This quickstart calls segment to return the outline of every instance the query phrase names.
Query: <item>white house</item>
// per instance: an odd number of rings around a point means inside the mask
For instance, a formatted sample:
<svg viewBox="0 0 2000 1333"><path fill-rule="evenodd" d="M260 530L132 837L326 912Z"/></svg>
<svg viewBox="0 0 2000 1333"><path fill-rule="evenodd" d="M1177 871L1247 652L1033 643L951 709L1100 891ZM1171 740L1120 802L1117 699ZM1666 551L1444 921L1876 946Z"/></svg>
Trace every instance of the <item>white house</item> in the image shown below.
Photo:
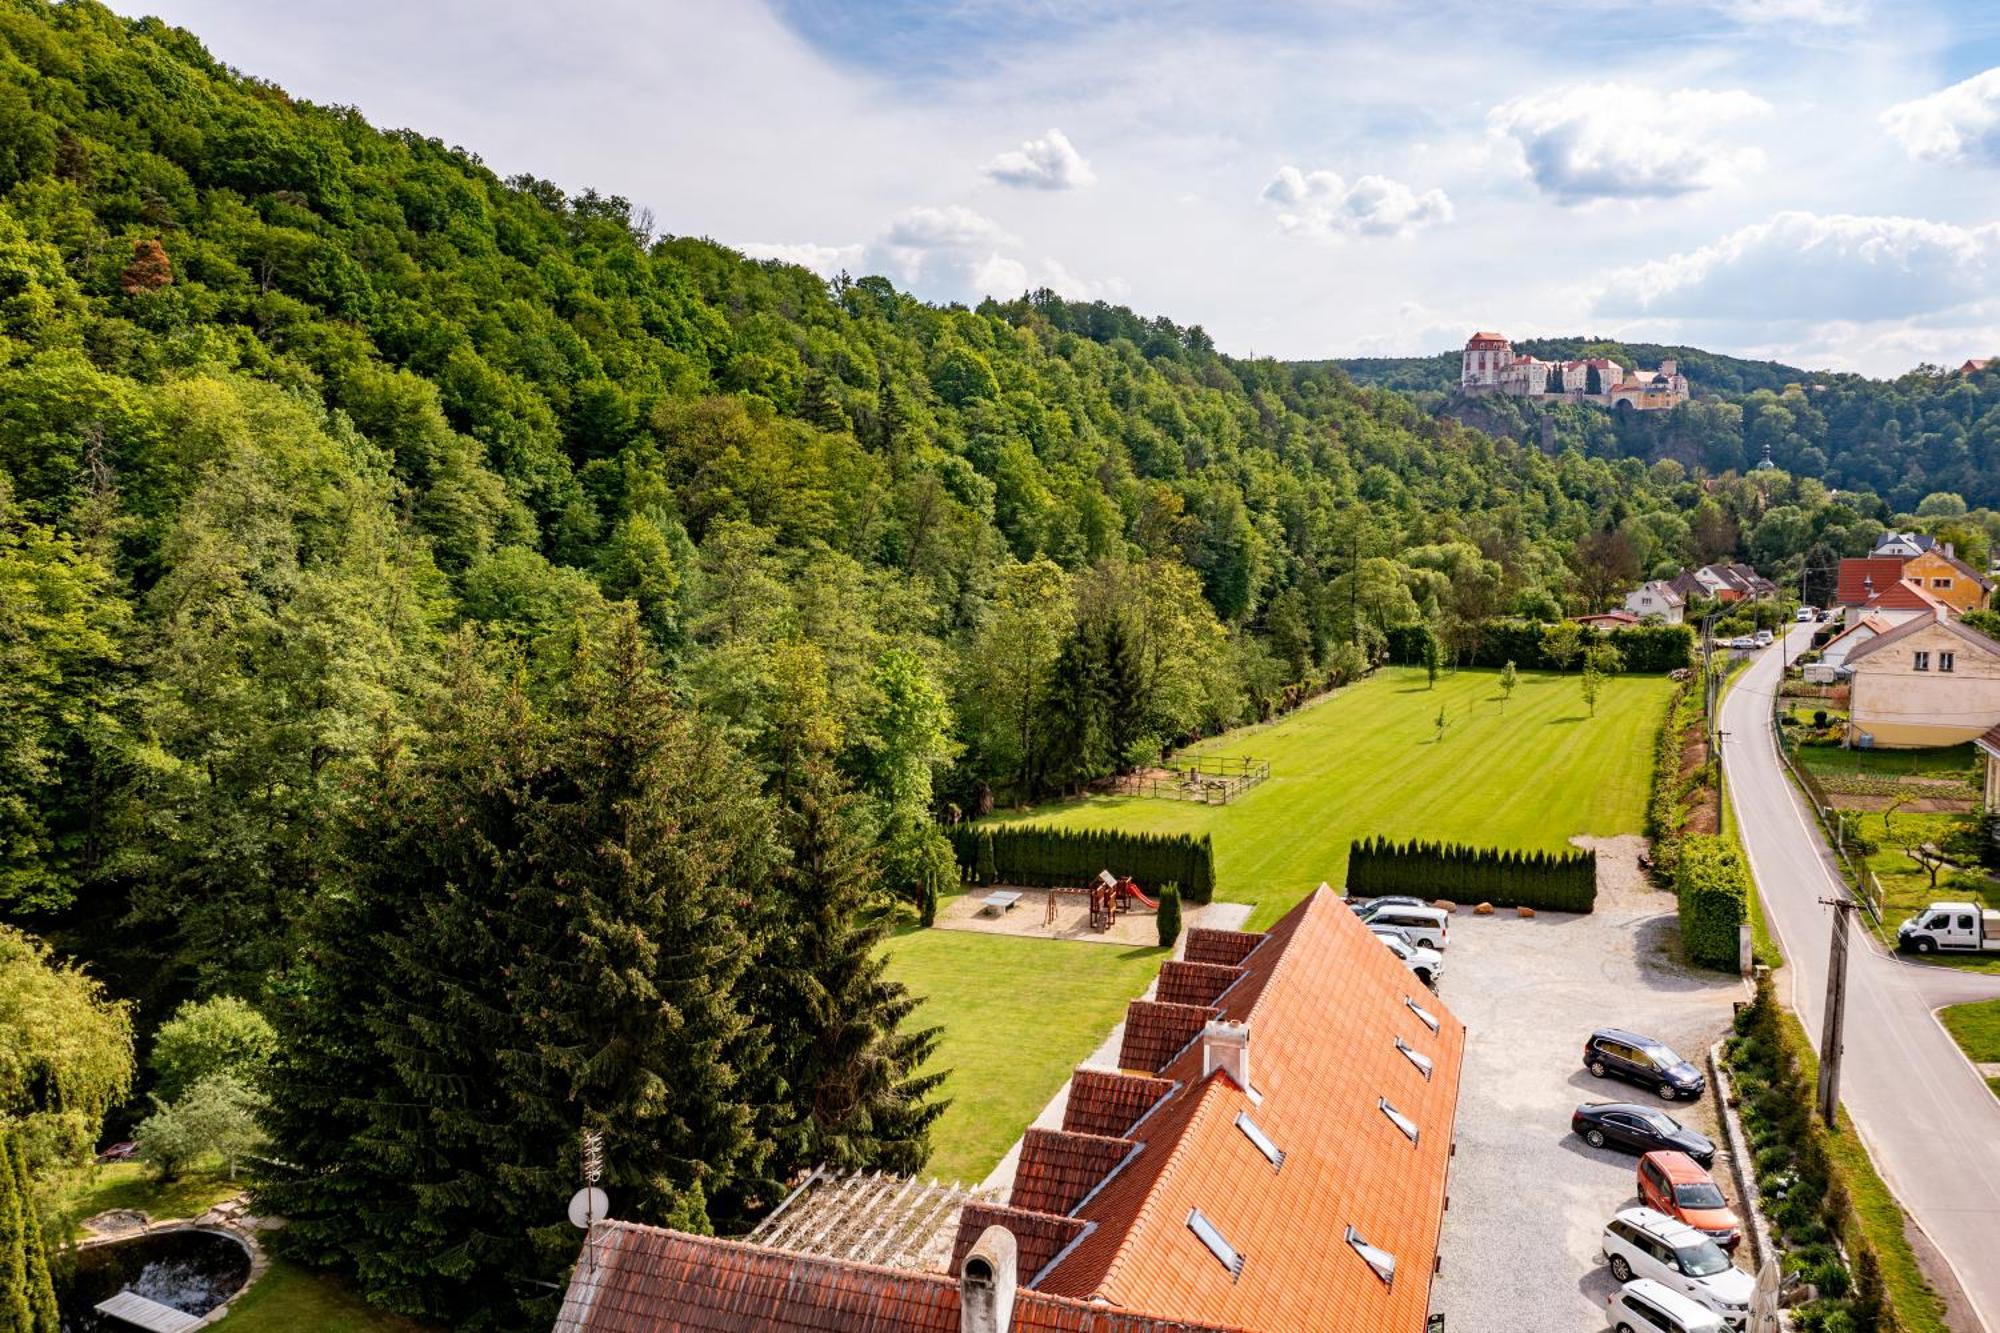
<svg viewBox="0 0 2000 1333"><path fill-rule="evenodd" d="M1846 663L1847 655L1856 648L1893 628L1895 623L1878 615L1857 613L1857 618L1843 631L1828 642L1822 650L1820 661L1805 665L1802 669L1805 680L1817 683L1833 683Z"/></svg>
<svg viewBox="0 0 2000 1333"><path fill-rule="evenodd" d="M1624 601L1625 609L1640 617L1657 616L1666 623L1678 624L1683 622L1685 600L1666 580L1651 580L1629 594Z"/></svg>
<svg viewBox="0 0 2000 1333"><path fill-rule="evenodd" d="M1874 557L1897 556L1907 558L1913 558L1932 548L1936 540L1927 534L1891 531L1882 533L1870 554Z"/></svg>

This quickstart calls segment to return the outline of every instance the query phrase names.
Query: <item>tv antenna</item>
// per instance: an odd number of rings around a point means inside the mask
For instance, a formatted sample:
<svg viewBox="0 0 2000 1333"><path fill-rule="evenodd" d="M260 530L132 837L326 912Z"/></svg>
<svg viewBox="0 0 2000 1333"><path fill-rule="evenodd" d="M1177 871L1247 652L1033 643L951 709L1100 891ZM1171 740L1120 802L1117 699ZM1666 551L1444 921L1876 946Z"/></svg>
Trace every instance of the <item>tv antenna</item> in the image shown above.
<svg viewBox="0 0 2000 1333"><path fill-rule="evenodd" d="M584 1130L581 1134L581 1161L584 1185L572 1198L568 1207L568 1219L578 1228L587 1231L597 1222L606 1219L609 1211L609 1197L597 1184L603 1170L602 1136L600 1131Z"/></svg>

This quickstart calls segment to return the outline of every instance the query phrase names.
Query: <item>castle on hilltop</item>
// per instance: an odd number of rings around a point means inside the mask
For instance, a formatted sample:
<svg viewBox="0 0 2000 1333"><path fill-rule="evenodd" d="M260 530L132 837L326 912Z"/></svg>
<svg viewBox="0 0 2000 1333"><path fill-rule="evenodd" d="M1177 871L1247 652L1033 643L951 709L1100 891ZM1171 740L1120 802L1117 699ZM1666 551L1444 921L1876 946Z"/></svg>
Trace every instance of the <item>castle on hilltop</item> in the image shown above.
<svg viewBox="0 0 2000 1333"><path fill-rule="evenodd" d="M1667 409L1690 398L1688 379L1679 373L1676 360L1664 359L1655 373L1629 369L1608 358L1552 362L1514 353L1509 339L1493 332L1476 332L1467 342L1463 351L1461 391L1469 395L1499 394L1558 398L1567 402L1583 402L1642 411Z"/></svg>

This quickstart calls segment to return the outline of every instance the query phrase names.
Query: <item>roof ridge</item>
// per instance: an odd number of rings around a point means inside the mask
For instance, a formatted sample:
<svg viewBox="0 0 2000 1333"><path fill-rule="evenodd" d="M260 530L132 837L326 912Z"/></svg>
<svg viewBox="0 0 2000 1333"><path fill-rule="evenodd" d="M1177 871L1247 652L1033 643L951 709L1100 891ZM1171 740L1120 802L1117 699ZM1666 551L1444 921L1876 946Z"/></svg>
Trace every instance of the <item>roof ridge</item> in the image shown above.
<svg viewBox="0 0 2000 1333"><path fill-rule="evenodd" d="M1291 946L1299 931L1320 912L1322 899L1331 897L1332 892L1327 881L1323 880L1294 910L1300 911L1300 919L1289 933L1285 947L1280 953L1250 1009L1240 1021L1250 1024L1263 1009L1282 978L1296 965L1297 953Z"/></svg>

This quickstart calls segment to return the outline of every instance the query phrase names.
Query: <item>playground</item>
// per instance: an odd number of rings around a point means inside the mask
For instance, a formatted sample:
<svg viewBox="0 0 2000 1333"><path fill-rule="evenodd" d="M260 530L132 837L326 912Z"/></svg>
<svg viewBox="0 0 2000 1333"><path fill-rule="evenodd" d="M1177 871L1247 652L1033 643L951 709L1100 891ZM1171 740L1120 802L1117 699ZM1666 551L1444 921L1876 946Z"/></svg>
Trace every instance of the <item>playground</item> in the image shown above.
<svg viewBox="0 0 2000 1333"><path fill-rule="evenodd" d="M934 924L937 929L966 931L1039 939L1080 941L1133 947L1157 945L1157 902L1129 879L1082 888L1013 888L1002 885L977 889L941 900ZM1185 906L1182 928L1217 924L1208 917L1228 915L1231 929L1244 918L1247 909L1235 903Z"/></svg>

